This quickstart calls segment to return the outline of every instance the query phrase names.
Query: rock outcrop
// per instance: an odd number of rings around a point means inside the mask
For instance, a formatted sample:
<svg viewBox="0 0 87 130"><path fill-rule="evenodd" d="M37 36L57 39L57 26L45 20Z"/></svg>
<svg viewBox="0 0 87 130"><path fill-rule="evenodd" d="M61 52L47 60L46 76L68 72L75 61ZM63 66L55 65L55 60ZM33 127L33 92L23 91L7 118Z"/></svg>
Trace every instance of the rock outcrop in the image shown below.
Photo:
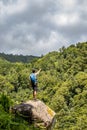
<svg viewBox="0 0 87 130"><path fill-rule="evenodd" d="M55 117L55 112L42 102L43 101L37 100L30 100L28 101L27 101L18 105L17 105L12 108L12 112L21 116L28 120L30 123L34 123L35 125L39 127L43 127L47 129L51 129L54 123Z"/></svg>

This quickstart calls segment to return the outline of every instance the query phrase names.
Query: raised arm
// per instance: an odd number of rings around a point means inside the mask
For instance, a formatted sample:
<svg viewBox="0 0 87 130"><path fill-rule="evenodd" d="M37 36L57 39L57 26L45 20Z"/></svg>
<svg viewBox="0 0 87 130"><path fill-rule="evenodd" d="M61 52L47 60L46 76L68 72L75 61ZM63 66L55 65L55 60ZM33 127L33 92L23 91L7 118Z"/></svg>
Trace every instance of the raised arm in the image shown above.
<svg viewBox="0 0 87 130"><path fill-rule="evenodd" d="M35 75L38 75L40 73L41 69L38 69L40 70L36 72Z"/></svg>

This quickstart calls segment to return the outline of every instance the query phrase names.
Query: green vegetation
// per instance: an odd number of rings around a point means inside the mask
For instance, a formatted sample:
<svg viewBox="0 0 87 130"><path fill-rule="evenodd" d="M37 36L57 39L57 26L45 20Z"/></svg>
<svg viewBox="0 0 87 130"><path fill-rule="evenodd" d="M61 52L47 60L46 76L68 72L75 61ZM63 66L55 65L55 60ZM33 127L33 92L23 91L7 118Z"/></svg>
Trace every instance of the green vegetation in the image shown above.
<svg viewBox="0 0 87 130"><path fill-rule="evenodd" d="M29 75L31 72L32 68L36 68L37 69L41 68L42 70L39 76L38 77L38 83L39 87L42 91L38 92L38 98L43 101L56 112L56 122L55 126L53 130L86 130L87 128L87 42L83 42L85 43L79 43L75 45L71 45L71 46L67 48L63 47L58 51L60 52L51 52L43 57L31 62L32 63L26 63L26 64L15 62L17 63L12 63L4 59L0 58L0 130L16 130L14 129L21 130L38 130L34 126L30 125L25 121L19 117L16 117L10 113L9 108L10 110L10 106L20 103L23 101L32 99L32 92L29 81Z"/></svg>
<svg viewBox="0 0 87 130"><path fill-rule="evenodd" d="M14 62L19 62L28 63L39 58L40 58L40 57L29 55L23 56L25 55L16 55L10 54L0 53L0 57L6 59L7 61Z"/></svg>

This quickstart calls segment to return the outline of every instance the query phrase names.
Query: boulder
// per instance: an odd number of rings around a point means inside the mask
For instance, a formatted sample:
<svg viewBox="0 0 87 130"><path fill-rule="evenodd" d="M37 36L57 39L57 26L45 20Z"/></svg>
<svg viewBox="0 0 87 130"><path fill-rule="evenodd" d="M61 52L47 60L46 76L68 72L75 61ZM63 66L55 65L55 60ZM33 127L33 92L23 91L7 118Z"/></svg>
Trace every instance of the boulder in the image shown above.
<svg viewBox="0 0 87 130"><path fill-rule="evenodd" d="M55 112L44 103L42 101L38 100L30 100L25 102L24 102L15 106L12 108L12 112L19 115L23 117L29 121L29 123L33 123L37 126L39 127L43 127L47 129L51 129L53 126L55 118Z"/></svg>

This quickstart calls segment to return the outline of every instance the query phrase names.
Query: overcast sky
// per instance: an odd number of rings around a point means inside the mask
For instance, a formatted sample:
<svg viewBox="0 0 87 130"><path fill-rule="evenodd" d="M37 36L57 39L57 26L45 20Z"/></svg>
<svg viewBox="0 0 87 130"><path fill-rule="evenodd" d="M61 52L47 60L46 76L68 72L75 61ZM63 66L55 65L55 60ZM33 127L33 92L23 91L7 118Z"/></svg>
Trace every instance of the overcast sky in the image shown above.
<svg viewBox="0 0 87 130"><path fill-rule="evenodd" d="M16 54L31 55L35 55L39 56L43 54L47 54L49 52L58 50L63 46L67 47L72 44L74 44L80 42L87 41L87 0L0 0L0 52L3 52L9 54Z"/></svg>

